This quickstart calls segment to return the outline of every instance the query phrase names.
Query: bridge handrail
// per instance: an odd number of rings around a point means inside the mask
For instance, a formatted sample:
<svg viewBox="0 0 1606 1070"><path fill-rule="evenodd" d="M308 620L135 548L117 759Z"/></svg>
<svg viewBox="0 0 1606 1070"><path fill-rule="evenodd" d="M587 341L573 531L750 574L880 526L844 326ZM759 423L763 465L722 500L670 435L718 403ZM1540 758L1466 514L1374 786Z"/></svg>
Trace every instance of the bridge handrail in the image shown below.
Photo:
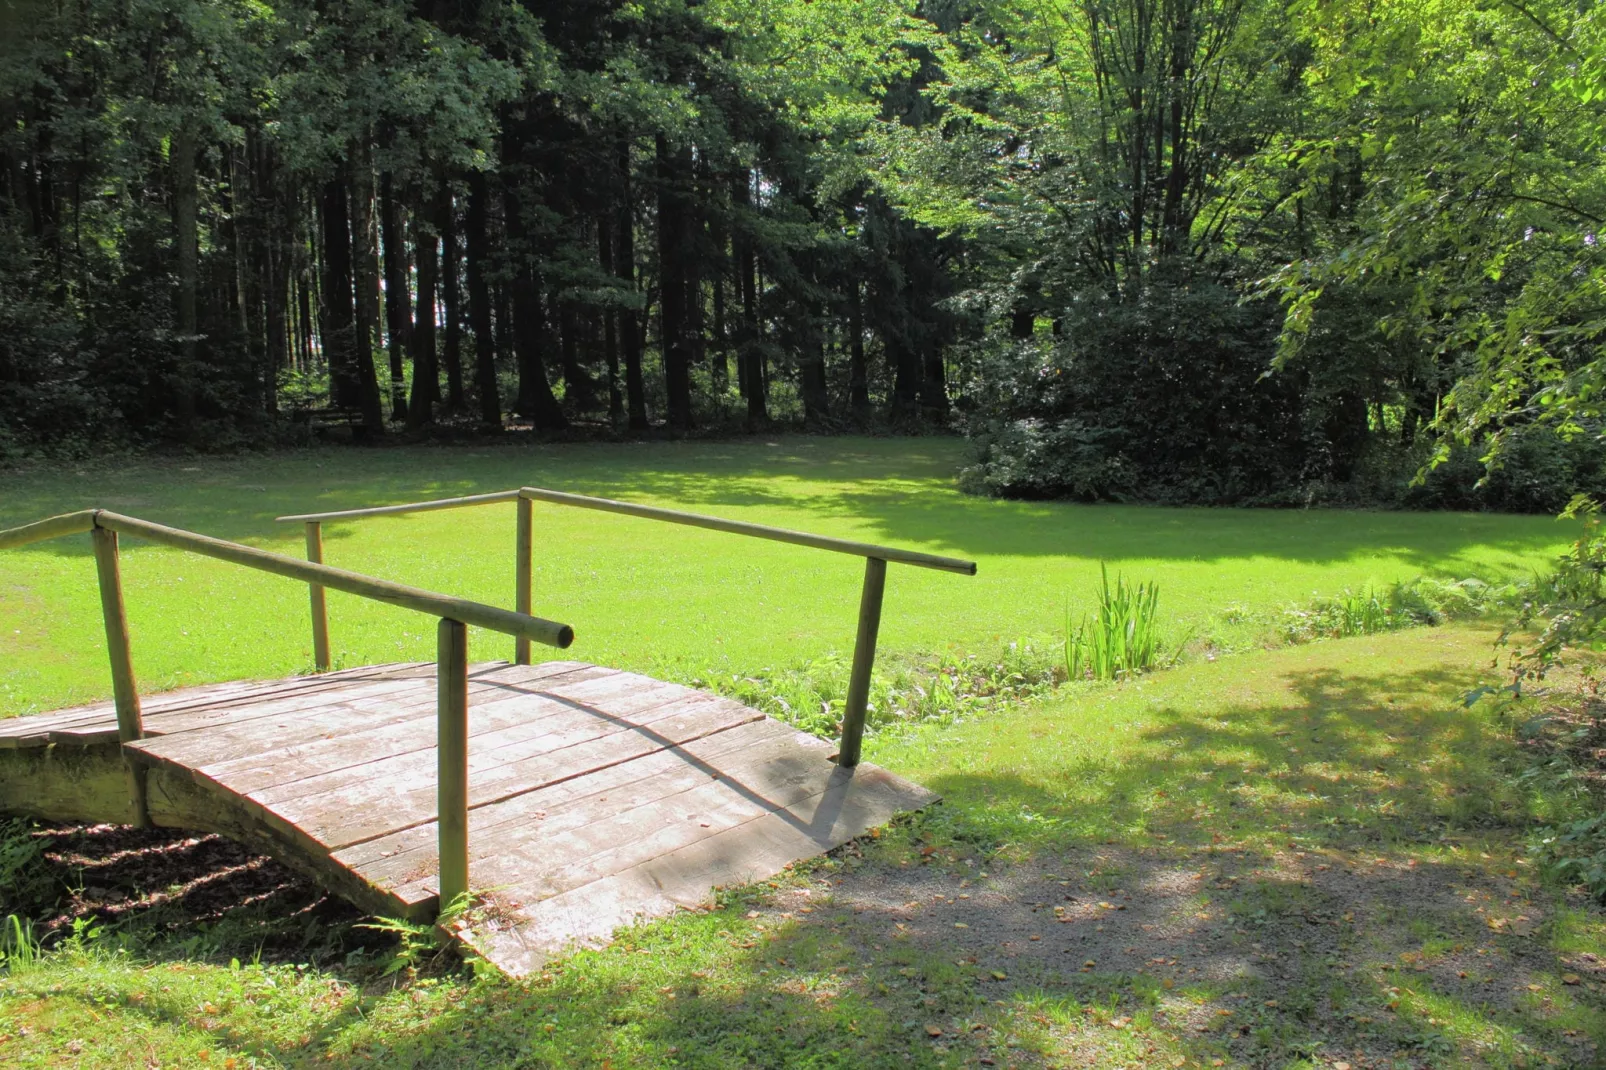
<svg viewBox="0 0 1606 1070"><path fill-rule="evenodd" d="M145 737L133 666L120 573L118 538L121 533L310 584L315 612L322 607L323 588L329 588L438 617L437 805L441 906L444 911L468 890L467 812L468 806L467 625L473 625L515 636L522 645L532 641L566 649L574 640L573 628L565 624L380 579L102 510L92 508L0 531L0 551L86 531L92 535L111 670L120 744ZM141 825L149 825L144 772L130 760L127 764L130 810ZM322 668L327 668L326 636Z"/></svg>
<svg viewBox="0 0 1606 1070"><path fill-rule="evenodd" d="M708 515L541 488L523 487L514 490L404 504L277 517L280 522L320 522L420 512L510 501L519 498L681 524L869 558L974 576L978 565L973 561L854 541Z"/></svg>
<svg viewBox="0 0 1606 1070"><path fill-rule="evenodd" d="M534 487L523 487L513 490L403 504L283 516L278 521L304 523L309 559L322 561L321 525L325 522L394 515L514 501L518 502L515 552L516 604L522 612L530 606L533 577L533 502L586 508L749 536L863 557L865 564L854 656L844 710L837 761L848 768L859 762L884 592L886 565L891 562L974 576L978 566L972 561L859 542L707 515ZM315 590L313 600L314 651L327 651L327 616ZM528 643L521 638L516 645L515 662L526 665L530 658Z"/></svg>

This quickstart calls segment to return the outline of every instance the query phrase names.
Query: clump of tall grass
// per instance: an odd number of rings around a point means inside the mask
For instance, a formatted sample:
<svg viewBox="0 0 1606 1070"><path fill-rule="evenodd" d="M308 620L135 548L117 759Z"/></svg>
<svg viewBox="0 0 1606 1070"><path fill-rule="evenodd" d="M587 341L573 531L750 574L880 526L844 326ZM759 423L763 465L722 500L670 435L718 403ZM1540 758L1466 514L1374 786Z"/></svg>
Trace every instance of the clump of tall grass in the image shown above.
<svg viewBox="0 0 1606 1070"><path fill-rule="evenodd" d="M1064 659L1069 679L1110 680L1127 677L1155 668L1159 664L1162 645L1159 622L1159 589L1156 581L1129 583L1119 572L1112 588L1105 566L1101 565L1101 586L1096 610L1074 625L1068 609Z"/></svg>
<svg viewBox="0 0 1606 1070"><path fill-rule="evenodd" d="M1296 643L1322 638L1340 638L1381 633L1421 625L1437 626L1448 620L1478 616L1500 605L1513 605L1520 591L1514 586L1496 587L1473 578L1445 582L1421 577L1408 583L1396 583L1381 591L1371 583L1359 590L1345 589L1339 596L1315 599L1307 605L1286 610L1283 632L1284 640Z"/></svg>
<svg viewBox="0 0 1606 1070"><path fill-rule="evenodd" d="M0 972L15 974L21 973L38 962L42 954L41 940L35 935L33 921L11 914L0 920Z"/></svg>

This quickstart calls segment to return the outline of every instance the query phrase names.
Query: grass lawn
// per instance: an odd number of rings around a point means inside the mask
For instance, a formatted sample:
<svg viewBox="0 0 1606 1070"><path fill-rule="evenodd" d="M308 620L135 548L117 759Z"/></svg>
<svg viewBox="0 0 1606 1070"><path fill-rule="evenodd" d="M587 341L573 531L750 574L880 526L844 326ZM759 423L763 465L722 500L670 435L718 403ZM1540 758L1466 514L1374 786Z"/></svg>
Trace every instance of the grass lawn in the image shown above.
<svg viewBox="0 0 1606 1070"><path fill-rule="evenodd" d="M466 494L529 484L672 505L748 520L974 558L981 568L975 579L903 567L891 569L882 635L883 652L913 654L959 648L986 655L1012 639L1061 633L1067 600L1080 610L1090 597L1101 560L1137 578L1158 580L1175 639L1191 628L1230 649L1254 643L1284 606L1345 588L1430 574L1453 578L1515 576L1542 565L1567 539L1571 529L1550 518L1463 514L1179 509L992 501L959 495L952 480L965 448L960 440L783 438L742 442L316 450L241 458L146 461L0 474L0 527L93 505L301 556L300 526L274 525L274 515ZM536 612L576 626L572 656L676 679L787 668L851 649L861 565L855 558L580 510L537 506ZM305 588L232 566L130 541L123 562L137 673L145 691L221 679L282 676L311 667ZM49 709L110 694L87 536L0 554L0 716ZM331 564L501 605L512 603L513 505L331 525L325 553ZM418 615L331 593L331 628L337 665L433 658L434 623ZM480 634L470 641L475 658L509 657L511 641Z"/></svg>
<svg viewBox="0 0 1606 1070"><path fill-rule="evenodd" d="M1487 666L1491 631L1457 625L1220 657L1123 685L1083 685L958 726L926 725L870 741L869 758L942 791L942 805L776 881L731 894L720 906L626 932L609 950L579 953L520 985L448 974L380 982L355 935L320 915L315 892L290 882L222 919L195 921L200 880L129 914L123 933L86 940L0 979L0 1061L9 1066L904 1067L1477 1067L1598 1066L1606 1034L1606 928L1600 911L1538 881L1521 848L1531 826L1570 804L1543 782L1516 778L1526 761L1495 713L1459 703Z"/></svg>

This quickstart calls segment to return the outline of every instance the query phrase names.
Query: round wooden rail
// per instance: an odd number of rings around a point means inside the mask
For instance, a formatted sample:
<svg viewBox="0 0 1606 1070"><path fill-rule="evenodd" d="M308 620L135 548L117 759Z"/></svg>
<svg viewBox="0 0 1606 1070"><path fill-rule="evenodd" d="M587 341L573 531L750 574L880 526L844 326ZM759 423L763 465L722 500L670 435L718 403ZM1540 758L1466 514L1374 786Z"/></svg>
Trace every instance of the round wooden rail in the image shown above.
<svg viewBox="0 0 1606 1070"><path fill-rule="evenodd" d="M853 541L688 512L532 487L515 490L413 503L278 517L280 522L301 522L306 525L309 556L321 560L321 524L325 522L438 510L518 500L515 552L516 596L520 611L527 612L530 604L533 551L532 502L539 501L685 525L864 557L865 565L853 664L845 705L837 761L846 768L856 765L860 759L888 562L892 562L974 576L978 565L971 561ZM320 591L314 586L311 602L316 649L327 651L327 622ZM515 662L529 664L529 644L521 638L516 645ZM327 667L326 660L318 661L319 669Z"/></svg>
<svg viewBox="0 0 1606 1070"><path fill-rule="evenodd" d="M810 533L653 506L525 486L516 490L413 503L277 517L278 522L315 523L439 510L522 499L595 510L703 528L869 558L974 576L978 567L973 561L830 537Z"/></svg>
<svg viewBox="0 0 1606 1070"><path fill-rule="evenodd" d="M468 600L441 595L423 589L377 579L353 572L289 557L100 510L95 515L96 526L309 583L476 626L560 648L568 648L575 638L571 626Z"/></svg>
<svg viewBox="0 0 1606 1070"><path fill-rule="evenodd" d="M308 583L312 593L318 668L328 668L328 642L322 590L329 588L440 617L438 629L437 825L441 909L454 907L468 892L467 625L473 625L516 636L526 663L530 641L566 649L575 639L571 626L528 615L529 587L521 588L519 613L322 565L316 522L308 522L309 562L103 510L83 510L0 531L0 550L83 532L92 533L111 668L120 743L131 743L144 737L140 702L133 669L119 566L118 535L123 534ZM148 824L145 769L124 756L131 812L142 825ZM521 534L528 541L530 519L521 511ZM510 500L519 496L515 491L496 500ZM438 508L474 503L459 501Z"/></svg>

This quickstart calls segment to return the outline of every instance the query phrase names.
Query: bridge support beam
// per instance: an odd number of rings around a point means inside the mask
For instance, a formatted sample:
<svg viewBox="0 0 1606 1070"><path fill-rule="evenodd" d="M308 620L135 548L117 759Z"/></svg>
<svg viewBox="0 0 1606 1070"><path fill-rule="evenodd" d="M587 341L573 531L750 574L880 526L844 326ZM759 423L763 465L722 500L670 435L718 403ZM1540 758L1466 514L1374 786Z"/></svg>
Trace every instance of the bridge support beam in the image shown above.
<svg viewBox="0 0 1606 1070"><path fill-rule="evenodd" d="M325 587L317 584L309 584L309 592L315 667L318 672L328 671L331 664ZM320 521L308 521L305 526L307 561L317 564L323 564L323 550Z"/></svg>
<svg viewBox="0 0 1606 1070"><path fill-rule="evenodd" d="M468 661L466 624L443 617L438 624L437 807L440 909L443 914L469 890L468 869Z"/></svg>
<svg viewBox="0 0 1606 1070"><path fill-rule="evenodd" d="M119 742L125 744L142 739L144 735L140 703L132 665L130 643L120 575L118 540L116 532L96 526L91 531L112 677ZM145 770L124 755L130 810L138 827L147 828L151 825L147 803Z"/></svg>
<svg viewBox="0 0 1606 1070"><path fill-rule="evenodd" d="M854 657L843 719L841 740L837 760L839 765L850 768L859 763L884 592L887 560L868 556L866 560Z"/></svg>

